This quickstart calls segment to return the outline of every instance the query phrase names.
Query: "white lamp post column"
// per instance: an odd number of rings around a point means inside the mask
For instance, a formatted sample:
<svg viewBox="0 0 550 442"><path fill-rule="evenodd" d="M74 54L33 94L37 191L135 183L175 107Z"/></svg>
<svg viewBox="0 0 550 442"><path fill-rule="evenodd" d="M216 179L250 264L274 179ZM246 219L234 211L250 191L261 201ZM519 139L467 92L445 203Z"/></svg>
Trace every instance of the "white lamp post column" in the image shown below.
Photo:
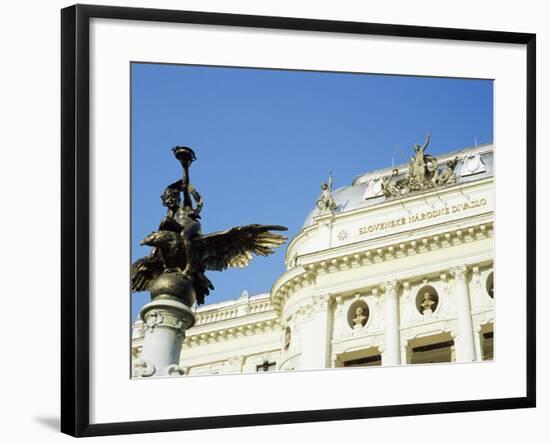
<svg viewBox="0 0 550 442"><path fill-rule="evenodd" d="M180 354L186 330L193 326L195 322L195 316L190 307L195 300L195 292L191 282L179 272L165 272L158 277L152 285L150 289L152 300L140 310L140 317L144 324L144 340L140 357L133 361L133 377L170 376L184 375L184 371L179 365Z"/></svg>
<svg viewBox="0 0 550 442"><path fill-rule="evenodd" d="M473 326L471 314L471 308L467 278L468 267L465 265L451 269L450 271L455 281L455 293L458 321L457 337L459 342L457 344L457 362L471 362L476 360L475 342L473 332Z"/></svg>
<svg viewBox="0 0 550 442"><path fill-rule="evenodd" d="M185 334L185 330L192 326L195 320L194 315L189 307L175 298L157 298L142 308L140 312L140 316L144 323L144 340L140 358L134 361L133 377L166 376L182 375L183 371L179 366L179 361L182 344Z"/></svg>
<svg viewBox="0 0 550 442"><path fill-rule="evenodd" d="M385 343L382 358L383 365L401 365L401 360L400 333L399 328L399 307L397 287L397 281L389 281L383 285L386 300L385 309Z"/></svg>

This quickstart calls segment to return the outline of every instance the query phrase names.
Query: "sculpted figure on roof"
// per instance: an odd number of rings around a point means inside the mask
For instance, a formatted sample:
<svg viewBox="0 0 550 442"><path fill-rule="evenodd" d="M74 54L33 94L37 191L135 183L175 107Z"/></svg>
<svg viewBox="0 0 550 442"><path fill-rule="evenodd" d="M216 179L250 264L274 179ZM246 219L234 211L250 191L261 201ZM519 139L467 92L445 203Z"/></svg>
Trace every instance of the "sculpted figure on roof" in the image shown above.
<svg viewBox="0 0 550 442"><path fill-rule="evenodd" d="M330 212L330 213L334 212L337 206L332 195L333 181L331 171L329 174L328 183L322 182L321 187L322 191L316 203L318 209L322 212Z"/></svg>
<svg viewBox="0 0 550 442"><path fill-rule="evenodd" d="M422 191L445 185L455 184L457 180L454 170L458 162L458 157L448 161L441 168L437 158L431 155L425 153L430 141L430 134L428 133L424 144L421 146L417 144L413 145L414 154L411 158L407 172L399 177L398 170L394 169L391 176L382 177L381 189L386 198L393 198L403 196L410 193Z"/></svg>

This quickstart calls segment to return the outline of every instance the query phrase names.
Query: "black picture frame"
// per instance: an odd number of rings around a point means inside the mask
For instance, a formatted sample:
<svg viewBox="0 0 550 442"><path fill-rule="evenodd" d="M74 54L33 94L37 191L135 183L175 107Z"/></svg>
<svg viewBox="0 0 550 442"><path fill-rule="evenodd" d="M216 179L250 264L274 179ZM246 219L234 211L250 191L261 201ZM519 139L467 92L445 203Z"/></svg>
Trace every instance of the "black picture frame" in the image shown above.
<svg viewBox="0 0 550 442"><path fill-rule="evenodd" d="M536 325L535 321L536 297L536 85L536 34L352 22L264 16L86 5L76 5L61 10L61 258L61 431L73 436L90 436L294 423L414 415L535 407L536 403ZM527 58L527 128L526 135L527 157L527 215L526 344L526 395L522 397L384 406L286 412L92 424L89 419L90 303L90 228L89 217L90 213L89 80L89 24L91 18L101 18L260 28L385 36L457 40L476 42L508 43L526 46Z"/></svg>

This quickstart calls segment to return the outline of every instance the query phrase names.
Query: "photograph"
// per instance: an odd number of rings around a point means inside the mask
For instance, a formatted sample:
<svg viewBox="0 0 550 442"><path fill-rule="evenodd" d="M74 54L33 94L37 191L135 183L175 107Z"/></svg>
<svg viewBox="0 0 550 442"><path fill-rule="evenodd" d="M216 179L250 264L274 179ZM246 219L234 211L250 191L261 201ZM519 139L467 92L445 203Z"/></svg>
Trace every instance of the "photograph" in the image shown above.
<svg viewBox="0 0 550 442"><path fill-rule="evenodd" d="M130 249L128 293L130 340L128 344L129 378L136 379L318 370L374 370L424 364L420 382L428 382L433 364L491 364L499 358L495 339L494 252L495 192L494 97L494 79L399 75L376 72L351 72L275 69L251 66L199 65L134 61L130 62Z"/></svg>
<svg viewBox="0 0 550 442"><path fill-rule="evenodd" d="M423 420L439 435L460 412L472 415L493 432L504 414L490 422L484 412L537 407L537 325L537 169L545 163L537 155L536 29L496 26L484 21L430 22L423 13L408 22L368 15L353 16L235 12L87 5L73 5L61 11L61 313L61 432L78 437L331 422L330 427L356 420L371 427L392 417Z"/></svg>

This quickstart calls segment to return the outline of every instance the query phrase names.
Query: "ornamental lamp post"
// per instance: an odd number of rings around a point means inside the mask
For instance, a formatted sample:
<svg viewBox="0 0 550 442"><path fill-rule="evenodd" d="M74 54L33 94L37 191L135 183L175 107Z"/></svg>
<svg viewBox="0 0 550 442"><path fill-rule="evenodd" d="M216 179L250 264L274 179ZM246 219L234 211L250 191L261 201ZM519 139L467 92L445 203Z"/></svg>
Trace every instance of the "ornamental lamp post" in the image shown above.
<svg viewBox="0 0 550 442"><path fill-rule="evenodd" d="M253 254L267 256L286 241L286 237L270 232L270 230L287 231L285 226L252 224L205 235L201 233L200 214L203 204L202 197L191 184L189 178L189 167L197 157L191 148L184 146L176 146L171 150L183 169L183 178L167 186L161 197L163 205L167 208L167 214L161 221L157 230L142 240L140 244L154 247L149 255L139 259L132 264L131 275L131 292L150 291L151 301L142 308L139 313L144 325L144 339L141 354L132 361L132 377L176 376L185 374L179 364L181 350L186 331L195 324L196 318L191 308L196 303L203 304L205 298L214 287L206 275L207 270L221 271L231 267L244 267L250 263Z"/></svg>

